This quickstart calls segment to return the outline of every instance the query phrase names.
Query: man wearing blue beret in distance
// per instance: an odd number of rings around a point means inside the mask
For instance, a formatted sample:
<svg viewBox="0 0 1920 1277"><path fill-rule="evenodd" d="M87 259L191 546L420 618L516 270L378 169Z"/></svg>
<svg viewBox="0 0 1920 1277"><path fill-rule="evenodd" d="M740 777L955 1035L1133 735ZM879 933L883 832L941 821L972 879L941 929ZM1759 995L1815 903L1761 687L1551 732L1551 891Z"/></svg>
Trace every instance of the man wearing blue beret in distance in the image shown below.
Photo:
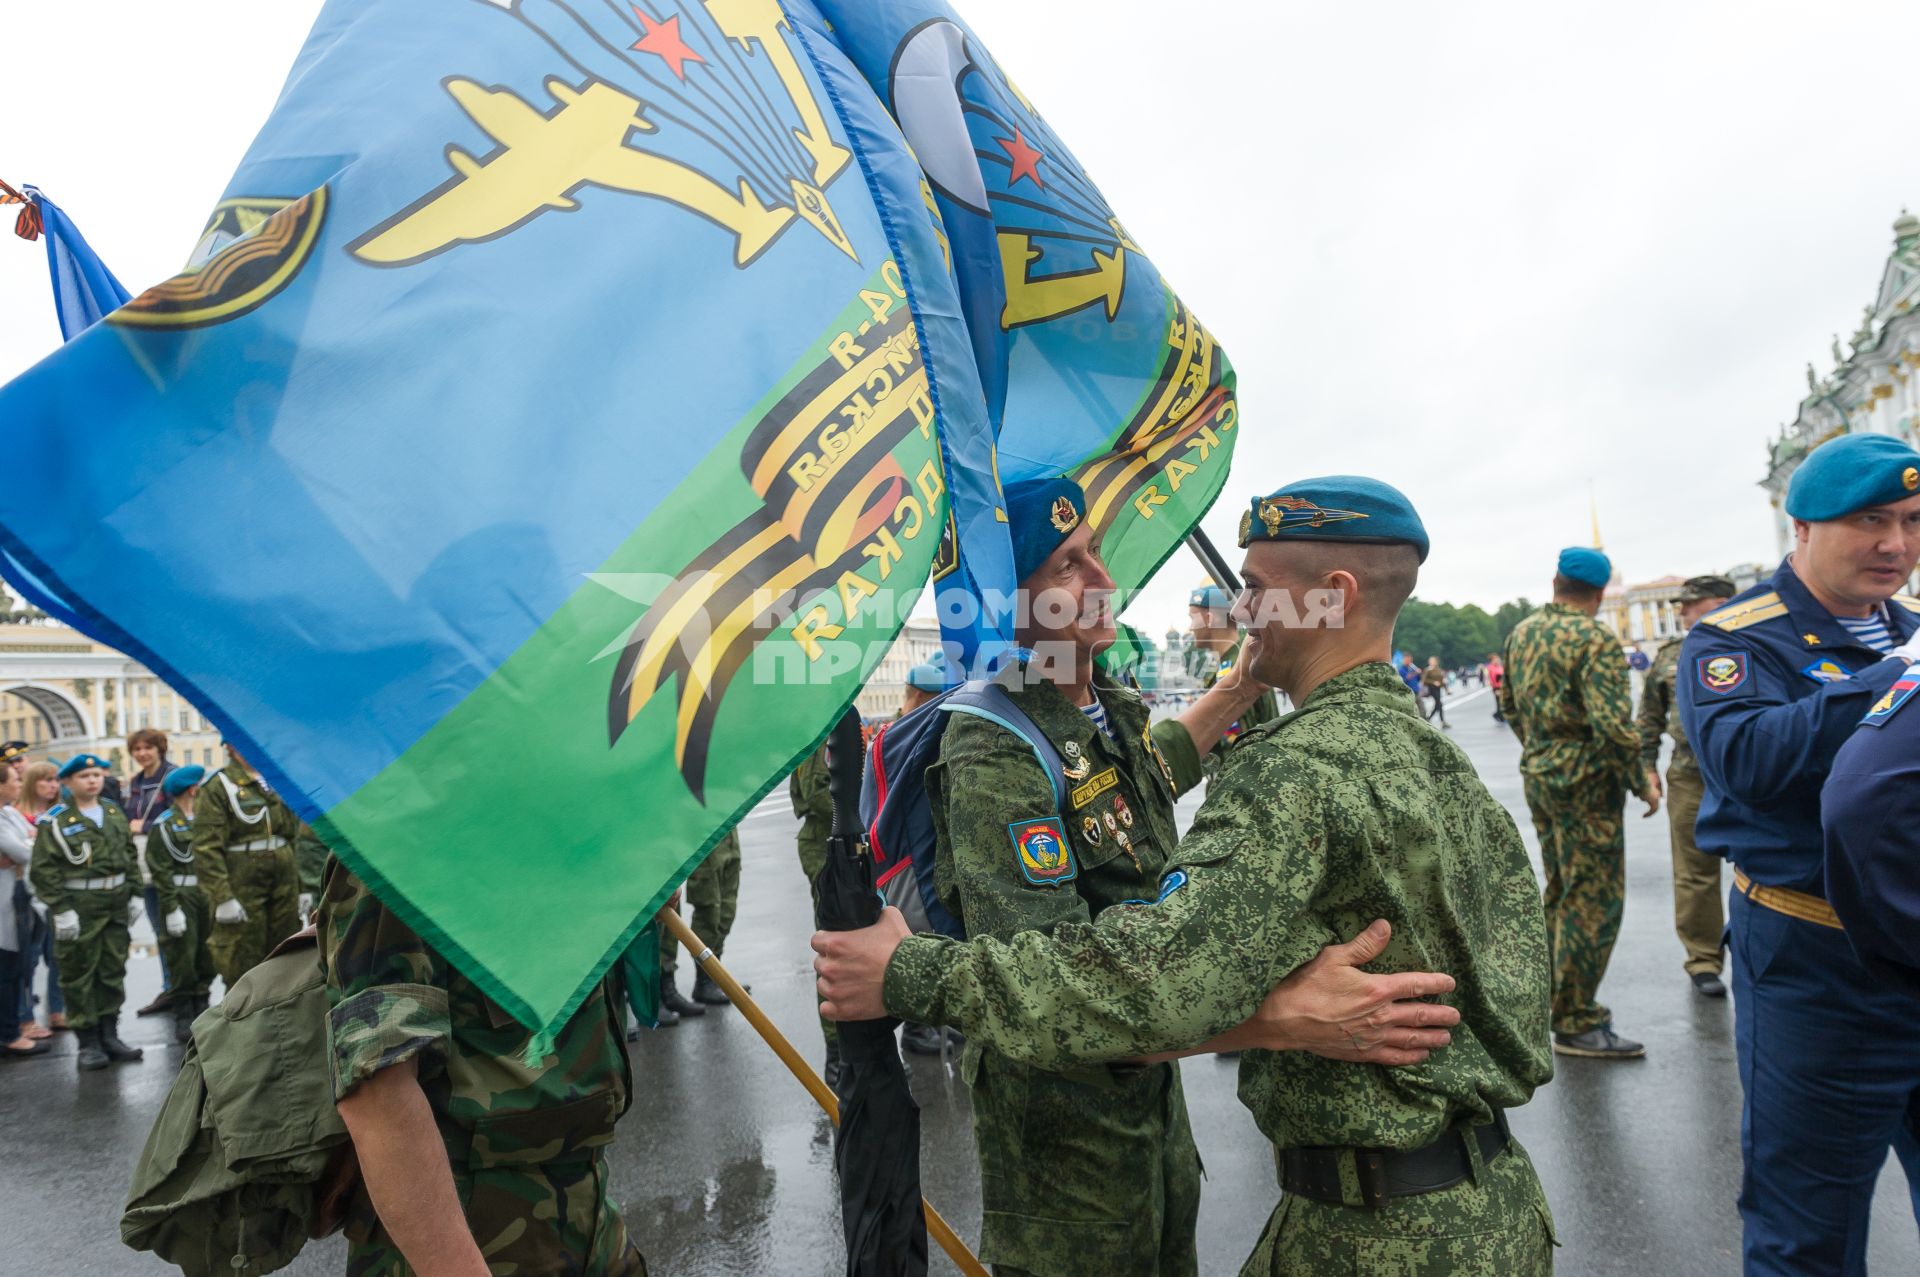
<svg viewBox="0 0 1920 1277"><path fill-rule="evenodd" d="M1610 559L1597 549L1570 547L1559 554L1551 602L1520 622L1507 639L1499 700L1503 714L1522 744L1520 767L1525 797L1536 830L1545 877L1544 902L1554 961L1553 1042L1556 1053L1594 1058L1627 1059L1644 1056L1644 1045L1613 1032L1611 1011L1596 999L1622 920L1624 901L1624 808L1629 790L1647 800L1646 816L1656 814L1661 799L1657 776L1641 766L1627 663L1616 635L1595 619L1612 574Z"/></svg>
<svg viewBox="0 0 1920 1277"><path fill-rule="evenodd" d="M1194 589L1189 595L1189 630L1193 645L1188 654L1188 672L1201 681L1203 689L1211 687L1234 668L1241 657L1244 639L1239 624L1232 618L1233 594L1210 579ZM1205 764L1210 774L1216 770L1225 752L1244 731L1279 716L1276 698L1269 691L1257 699L1246 715L1230 724L1220 741L1205 752Z"/></svg>
<svg viewBox="0 0 1920 1277"><path fill-rule="evenodd" d="M193 812L207 770L197 764L171 768L159 785L169 804L151 823L146 841L145 855L161 921L158 942L173 978L170 1005L176 1044L190 1042L192 1021L209 1006L209 990L217 970L207 943L212 927L212 909L199 883L193 848Z"/></svg>
<svg viewBox="0 0 1920 1277"><path fill-rule="evenodd" d="M138 1062L144 1052L121 1041L116 1028L122 1004L131 925L143 912L135 847L126 815L117 805L101 800L108 764L96 755L82 752L65 761L57 775L68 785L69 801L49 809L38 822L29 877L34 894L47 908L54 931L62 992L66 1002L68 1022L78 1040L77 1068L84 1071L106 1068L110 1062Z"/></svg>
<svg viewBox="0 0 1920 1277"><path fill-rule="evenodd" d="M1246 733L1226 757L1189 832L1149 895L1110 906L1089 922L954 940L909 935L897 910L870 929L814 935L826 1015L854 1020L888 1012L952 1023L1013 1060L1048 1069L1245 1044L1238 1093L1274 1146L1284 1191L1242 1276L1335 1272L1545 1275L1552 1267L1551 1223L1538 1180L1503 1115L1549 1078L1547 945L1536 879L1515 824L1451 740L1427 724L1390 666L1394 622L1415 584L1428 539L1409 502L1385 483L1331 475L1254 499L1241 527L1246 587L1236 611L1252 638L1240 672L1287 691L1299 708ZM1288 1017L1288 988L1328 961L1322 946L1359 928L1379 967L1446 997L1452 1044L1422 1059L1388 1060L1328 1046ZM1055 1264L1048 1273L1108 1273L1098 1262ZM1458 980L1417 974L1438 965Z"/></svg>
<svg viewBox="0 0 1920 1277"><path fill-rule="evenodd" d="M1822 851L1822 785L1842 747L1920 652L1920 602L1900 594L1920 558L1920 451L1886 435L1851 433L1817 447L1792 475L1784 507L1793 524L1795 548L1770 579L1702 618L1683 642L1678 682L1682 719L1707 786L1695 832L1701 851L1730 859L1735 869L1728 919L1739 1069L1743 1088L1743 1248L1748 1273L1864 1273L1867 1221L1877 1175L1891 1144L1916 1185L1920 1177L1920 1023L1911 994L1885 983L1861 964L1828 897Z"/></svg>

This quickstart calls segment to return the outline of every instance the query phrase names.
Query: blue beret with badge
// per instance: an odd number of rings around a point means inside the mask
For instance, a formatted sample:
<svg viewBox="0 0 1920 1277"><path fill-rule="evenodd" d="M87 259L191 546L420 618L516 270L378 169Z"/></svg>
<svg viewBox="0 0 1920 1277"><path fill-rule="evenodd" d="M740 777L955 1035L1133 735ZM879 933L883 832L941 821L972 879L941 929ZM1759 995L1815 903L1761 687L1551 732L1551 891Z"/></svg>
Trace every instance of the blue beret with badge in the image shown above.
<svg viewBox="0 0 1920 1277"><path fill-rule="evenodd" d="M912 667L906 675L906 686L918 690L936 694L944 691L953 684L940 661L928 661Z"/></svg>
<svg viewBox="0 0 1920 1277"><path fill-rule="evenodd" d="M1083 522L1086 506L1085 492L1077 482L1065 476L1011 483L1003 489L1015 564L1016 581L1024 582Z"/></svg>
<svg viewBox="0 0 1920 1277"><path fill-rule="evenodd" d="M59 779L68 779L80 771L90 768L98 768L104 770L110 770L108 763L96 755L88 753L82 753L74 756L59 767L57 774Z"/></svg>
<svg viewBox="0 0 1920 1277"><path fill-rule="evenodd" d="M1569 547L1560 552L1557 564L1557 571L1560 576L1596 588L1604 588L1611 582L1612 568L1610 559L1600 550L1583 547Z"/></svg>
<svg viewBox="0 0 1920 1277"><path fill-rule="evenodd" d="M1408 498L1389 484L1363 476L1338 475L1295 481L1269 495L1252 498L1251 509L1241 517L1239 544L1244 550L1254 541L1317 541L1412 545L1423 564L1430 550L1428 532Z"/></svg>
<svg viewBox="0 0 1920 1277"><path fill-rule="evenodd" d="M178 797L188 789L200 784L204 781L206 774L205 768L198 765L187 765L176 768L168 773L161 783L162 792L170 797Z"/></svg>
<svg viewBox="0 0 1920 1277"><path fill-rule="evenodd" d="M1223 587L1209 579L1190 593L1189 602L1190 608L1201 608L1209 610L1226 610L1231 608L1234 602L1234 596Z"/></svg>
<svg viewBox="0 0 1920 1277"><path fill-rule="evenodd" d="M1832 521L1872 506L1891 504L1920 494L1920 451L1888 435L1863 433L1843 435L1815 448L1793 473L1784 506L1789 517L1808 522Z"/></svg>

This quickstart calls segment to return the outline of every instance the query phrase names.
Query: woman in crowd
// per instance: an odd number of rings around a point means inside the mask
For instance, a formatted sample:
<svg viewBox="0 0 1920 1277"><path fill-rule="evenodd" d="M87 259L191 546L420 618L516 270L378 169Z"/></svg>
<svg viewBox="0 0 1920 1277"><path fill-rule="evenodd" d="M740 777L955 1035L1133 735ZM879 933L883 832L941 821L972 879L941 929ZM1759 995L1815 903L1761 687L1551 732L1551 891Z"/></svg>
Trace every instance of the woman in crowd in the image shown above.
<svg viewBox="0 0 1920 1277"><path fill-rule="evenodd" d="M125 790L123 806L138 848L143 852L146 837L168 811L170 800L163 787L164 779L177 768L167 761L168 739L165 733L153 728L141 728L127 736L127 748L136 768ZM162 985L160 993L135 1013L141 1016L154 1014L169 1008L173 983L171 965L167 958L167 946L161 944ZM146 915L157 938L161 936L164 922L156 887L149 878L143 890ZM143 868L147 864L143 853L141 860Z"/></svg>
<svg viewBox="0 0 1920 1277"><path fill-rule="evenodd" d="M21 985L20 970L32 936L33 917L24 885L26 867L30 863L33 828L13 805L20 793L21 778L13 767L0 767L0 1061L26 1058L47 1052L44 1029L32 1037L22 1032L21 1004L18 992Z"/></svg>
<svg viewBox="0 0 1920 1277"><path fill-rule="evenodd" d="M28 1036L46 1036L47 1031L65 1030L67 1026L51 927L46 927L37 953L23 951L20 967L19 1016ZM53 764L43 761L29 765L23 775L19 795L11 807L31 828L51 808L59 802L62 787ZM32 991L35 960L44 962L47 970L48 1020L44 1031L35 1023Z"/></svg>

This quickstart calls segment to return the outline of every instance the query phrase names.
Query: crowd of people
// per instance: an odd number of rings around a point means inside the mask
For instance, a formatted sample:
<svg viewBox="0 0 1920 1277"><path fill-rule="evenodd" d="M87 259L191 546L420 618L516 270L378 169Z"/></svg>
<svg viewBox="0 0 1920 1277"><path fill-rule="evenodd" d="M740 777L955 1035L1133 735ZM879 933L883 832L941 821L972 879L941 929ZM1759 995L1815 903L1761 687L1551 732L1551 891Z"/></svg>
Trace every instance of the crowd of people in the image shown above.
<svg viewBox="0 0 1920 1277"><path fill-rule="evenodd" d="M1745 1271L1861 1274L1872 1187L1890 1148L1920 1186L1920 867L1911 862L1920 791L1892 762L1920 751L1920 710L1895 716L1920 690L1920 602L1900 594L1920 560L1920 452L1880 436L1845 436L1809 455L1787 493L1797 547L1769 581L1745 593L1715 575L1686 582L1685 633L1651 661L1637 714L1620 640L1596 619L1612 566L1599 550L1567 549L1554 564L1553 597L1472 672L1405 666L1391 640L1430 549L1425 525L1403 493L1362 476L1305 479L1253 500L1241 526L1244 589L1202 584L1188 599L1204 692L1177 716L1154 720L1138 692L1094 659L1113 640L1112 585L1078 485L1066 477L1008 485L1005 504L1023 594L1066 602L1022 612L1019 659L995 677L1012 714L946 713L923 784L934 891L956 927L916 931L892 908L875 927L813 936L827 1072L839 1074L837 1021L897 1017L909 1050L959 1051L972 1105L983 1207L979 1254L997 1275L1194 1275L1202 1176L1175 1059L1200 1052L1239 1056L1240 1097L1273 1147L1283 1193L1243 1273L1549 1273L1555 1246L1549 1201L1507 1117L1553 1077L1555 1054L1609 1061L1643 1057L1598 997L1624 910L1624 818L1630 793L1670 819L1676 928L1694 990L1734 1000L1741 1087ZM331 1087L360 1167L345 1213L351 1271L398 1271L430 1254L441 1271L481 1274L496 1266L643 1275L646 1264L608 1194L603 1152L632 1096L619 966L550 1041L518 1026L326 851L237 753L221 773L169 766L164 735L129 740L140 770L113 796L99 757L33 763L12 743L0 779L0 881L17 905L1 931L0 1008L20 1007L34 961L53 962L47 1022L0 1023L10 1055L43 1053L61 1007L84 1070L139 1057L117 1035L129 921L145 912L161 937L169 1007L184 1034L217 972L230 987L311 916L327 985ZM1444 730L1443 691L1469 676L1488 687L1513 734L1545 879L1536 876L1517 825ZM729 833L670 902L717 955L733 925L741 846ZM801 869L811 883L825 864L832 809L824 748L789 777ZM703 967L685 997L662 939L658 1025L729 1004ZM959 706L942 667L911 672L901 721ZM1205 782L1205 799L1182 837L1173 804ZM1303 625L1289 599L1335 598L1323 621ZM1721 861L1732 861L1733 892L1722 915Z"/></svg>
<svg viewBox="0 0 1920 1277"><path fill-rule="evenodd" d="M170 763L166 733L146 727L130 734L126 745L136 767L123 785L108 761L92 753L36 762L24 740L0 744L0 894L0 1050L8 1060L46 1054L57 1033L72 1033L81 1072L142 1060L144 1052L122 1040L120 1029L132 929L143 916L151 924L161 959L162 992L137 1013L171 1015L175 1042L188 1042L193 1019L208 1007L215 974L230 986L305 924L327 850L231 744L229 766L209 775L204 767ZM44 1021L34 989L40 967L45 966Z"/></svg>

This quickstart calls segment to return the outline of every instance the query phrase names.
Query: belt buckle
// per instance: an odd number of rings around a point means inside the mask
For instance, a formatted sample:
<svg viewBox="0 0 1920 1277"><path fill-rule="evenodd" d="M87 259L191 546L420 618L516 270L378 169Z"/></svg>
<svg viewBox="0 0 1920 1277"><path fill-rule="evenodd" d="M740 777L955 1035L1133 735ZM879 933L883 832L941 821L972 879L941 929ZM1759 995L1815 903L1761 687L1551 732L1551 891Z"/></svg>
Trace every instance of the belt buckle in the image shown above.
<svg viewBox="0 0 1920 1277"><path fill-rule="evenodd" d="M1363 1205L1373 1208L1381 1207L1388 1198L1388 1185L1384 1167L1384 1154L1379 1151L1356 1150L1354 1156L1356 1179Z"/></svg>

